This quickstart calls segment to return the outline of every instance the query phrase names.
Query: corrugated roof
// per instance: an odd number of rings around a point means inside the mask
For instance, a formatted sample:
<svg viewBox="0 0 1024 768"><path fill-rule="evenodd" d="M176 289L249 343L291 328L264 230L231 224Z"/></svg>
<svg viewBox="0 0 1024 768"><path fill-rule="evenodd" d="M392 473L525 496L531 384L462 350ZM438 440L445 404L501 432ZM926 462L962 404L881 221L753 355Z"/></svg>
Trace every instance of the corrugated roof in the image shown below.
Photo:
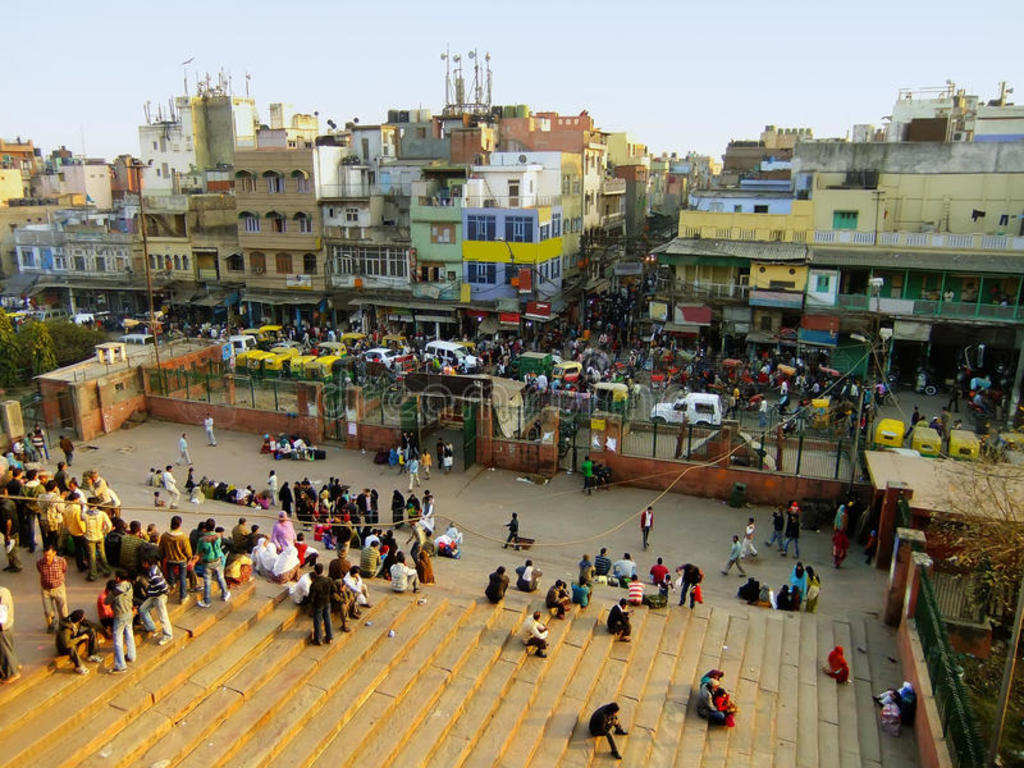
<svg viewBox="0 0 1024 768"><path fill-rule="evenodd" d="M695 238L676 238L668 243L653 250L655 254L719 257L728 257L747 260L784 261L805 261L809 252L806 246L797 244L759 241L745 241Z"/></svg>
<svg viewBox="0 0 1024 768"><path fill-rule="evenodd" d="M998 253L918 252L884 251L872 248L854 249L812 248L810 255L810 264L825 266L856 266L937 270L938 271L962 270L972 272L984 272L1018 274L1024 273L1024 256Z"/></svg>

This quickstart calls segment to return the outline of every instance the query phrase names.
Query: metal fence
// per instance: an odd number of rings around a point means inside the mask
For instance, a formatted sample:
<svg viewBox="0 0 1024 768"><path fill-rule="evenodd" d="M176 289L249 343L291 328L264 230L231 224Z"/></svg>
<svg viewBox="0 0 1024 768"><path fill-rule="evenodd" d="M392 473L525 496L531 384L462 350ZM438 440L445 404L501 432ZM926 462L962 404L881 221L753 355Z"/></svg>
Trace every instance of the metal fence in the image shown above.
<svg viewBox="0 0 1024 768"><path fill-rule="evenodd" d="M925 566L918 566L920 585L916 606L915 618L943 731L949 743L952 758L958 768L983 768L986 764L986 751L975 715L970 705L966 690L961 678L962 671L956 663L954 654L950 646L935 590Z"/></svg>
<svg viewBox="0 0 1024 768"><path fill-rule="evenodd" d="M845 479L850 477L852 443L843 439L833 442L810 433L779 438L775 429L756 432L745 431L741 428L738 433L741 443L730 456L730 464L762 471L828 479ZM653 422L630 421L624 433L622 451L624 455L672 460L705 461L723 458L712 454L709 449L720 430L718 428L692 425L670 426Z"/></svg>
<svg viewBox="0 0 1024 768"><path fill-rule="evenodd" d="M297 388L302 382L288 379L268 378L259 378L231 373L218 364L203 364L190 369L144 368L146 392L153 395L188 401L255 409L275 412L298 413Z"/></svg>

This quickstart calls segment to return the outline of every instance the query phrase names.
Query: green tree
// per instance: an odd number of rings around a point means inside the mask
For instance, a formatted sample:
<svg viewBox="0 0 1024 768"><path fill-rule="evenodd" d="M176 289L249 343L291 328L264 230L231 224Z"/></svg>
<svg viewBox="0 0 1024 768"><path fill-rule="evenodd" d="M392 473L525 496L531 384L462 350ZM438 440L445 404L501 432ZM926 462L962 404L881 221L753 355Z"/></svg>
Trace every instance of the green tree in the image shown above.
<svg viewBox="0 0 1024 768"><path fill-rule="evenodd" d="M50 320L45 323L53 342L56 364L62 366L78 362L92 356L96 345L108 341L107 335L101 330L84 327L68 321L60 320Z"/></svg>
<svg viewBox="0 0 1024 768"><path fill-rule="evenodd" d="M57 367L54 341L46 324L40 322L30 321L23 326L17 335L17 341L19 349L19 361L22 369L30 371L32 375L37 375L51 371Z"/></svg>
<svg viewBox="0 0 1024 768"><path fill-rule="evenodd" d="M15 332L8 316L0 311L0 387L9 387L14 385L18 382L20 377L18 368L19 350Z"/></svg>

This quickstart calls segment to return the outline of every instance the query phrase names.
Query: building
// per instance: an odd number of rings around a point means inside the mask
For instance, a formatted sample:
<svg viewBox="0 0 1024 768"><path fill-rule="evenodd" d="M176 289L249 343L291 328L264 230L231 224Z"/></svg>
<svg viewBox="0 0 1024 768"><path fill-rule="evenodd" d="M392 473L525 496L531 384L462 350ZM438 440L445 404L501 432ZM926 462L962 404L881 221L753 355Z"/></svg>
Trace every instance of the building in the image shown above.
<svg viewBox="0 0 1024 768"><path fill-rule="evenodd" d="M52 154L43 172L33 178L32 196L38 198L60 198L63 203L70 205L85 205L94 206L100 210L110 210L112 206L112 181L110 169L105 160L94 158L75 157L63 149Z"/></svg>
<svg viewBox="0 0 1024 768"><path fill-rule="evenodd" d="M321 245L321 217L315 189L313 142L299 141L300 146L290 147L287 129L259 131L256 148L236 150L234 175L239 253L229 254L221 264L221 280L244 290L239 297L238 311L248 325L256 325L263 321L313 322L326 309L327 289L324 254Z"/></svg>
<svg viewBox="0 0 1024 768"><path fill-rule="evenodd" d="M957 88L954 82L948 81L941 88L901 89L884 133L887 142L922 141L963 142L1012 142L1024 139L1024 108L1007 101L1012 91L1005 82L999 83L999 97L986 102Z"/></svg>

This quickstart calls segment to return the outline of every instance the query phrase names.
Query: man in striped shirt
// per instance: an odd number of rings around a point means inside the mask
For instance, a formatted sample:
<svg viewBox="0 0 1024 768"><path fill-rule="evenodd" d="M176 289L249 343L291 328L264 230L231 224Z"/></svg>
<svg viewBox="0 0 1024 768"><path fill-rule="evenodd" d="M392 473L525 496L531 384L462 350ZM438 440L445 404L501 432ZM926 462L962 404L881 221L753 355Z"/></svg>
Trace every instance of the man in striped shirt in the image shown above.
<svg viewBox="0 0 1024 768"><path fill-rule="evenodd" d="M146 598L139 608L139 616L143 626L149 633L156 633L156 628L151 618L151 613L155 608L161 627L162 636L157 645L164 646L173 641L173 631L167 610L168 585L158 564L145 556L142 561L142 566L146 581Z"/></svg>
<svg viewBox="0 0 1024 768"><path fill-rule="evenodd" d="M635 573L631 578L628 590L628 600L631 605L639 606L643 604L644 590L644 585Z"/></svg>

